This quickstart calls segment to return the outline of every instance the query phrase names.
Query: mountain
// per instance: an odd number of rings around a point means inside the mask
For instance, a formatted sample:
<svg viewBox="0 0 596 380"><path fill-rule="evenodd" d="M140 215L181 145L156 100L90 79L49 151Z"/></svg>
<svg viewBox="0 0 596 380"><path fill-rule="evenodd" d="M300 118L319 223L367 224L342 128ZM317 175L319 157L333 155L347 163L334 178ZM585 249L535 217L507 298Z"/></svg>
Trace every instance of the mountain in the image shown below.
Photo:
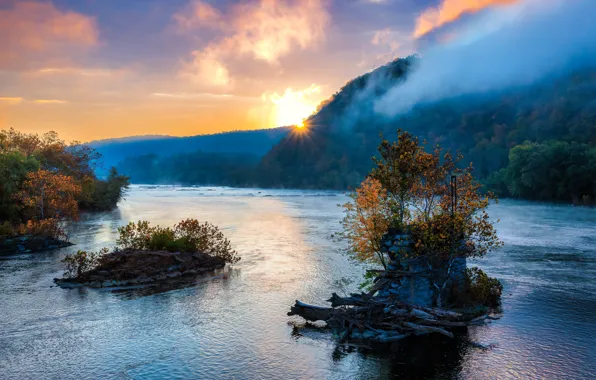
<svg viewBox="0 0 596 380"><path fill-rule="evenodd" d="M596 141L596 67L587 67L551 76L538 82L497 91L456 96L414 106L411 111L391 117L375 112L375 104L389 89L406 82L421 58L411 57L396 60L350 82L321 106L307 121L308 132L288 134L263 157L257 171L260 184L267 187L332 188L342 189L357 186L368 172L380 140L379 131L389 139L394 138L398 128L409 131L427 141L428 146L439 144L444 148L462 151L467 161L474 162L476 174L482 181L509 166L511 148L524 143L545 143L553 140L589 144L581 150L588 152ZM596 181L593 190L596 197Z"/></svg>
<svg viewBox="0 0 596 380"><path fill-rule="evenodd" d="M138 136L115 139L93 141L87 144L102 155L101 164L97 172L101 173L113 166L117 166L122 161L128 158L147 155L153 155L157 157L165 157L183 153L192 153L198 151L209 153L230 154L246 154L260 157L265 154L288 133L289 127L259 130L226 132L216 134L185 137L159 136Z"/></svg>
<svg viewBox="0 0 596 380"><path fill-rule="evenodd" d="M317 111L307 119L304 128L241 132L186 138L165 138L123 143L113 142L97 148L113 162L121 161L118 168L135 182L154 183L172 183L270 187L347 189L357 187L372 167L372 159L381 140L380 133L389 140L395 139L397 128L408 131L425 141L429 149L438 144L446 149L463 153L465 162L473 162L476 176L490 189L496 191L502 196L551 201L590 203L596 199L596 66L584 66L543 77L538 81L491 91L452 96L438 100L417 103L410 110L392 116L376 111L378 101L391 91L407 86L424 58L412 56L404 59L398 59L351 81L318 107Z"/></svg>

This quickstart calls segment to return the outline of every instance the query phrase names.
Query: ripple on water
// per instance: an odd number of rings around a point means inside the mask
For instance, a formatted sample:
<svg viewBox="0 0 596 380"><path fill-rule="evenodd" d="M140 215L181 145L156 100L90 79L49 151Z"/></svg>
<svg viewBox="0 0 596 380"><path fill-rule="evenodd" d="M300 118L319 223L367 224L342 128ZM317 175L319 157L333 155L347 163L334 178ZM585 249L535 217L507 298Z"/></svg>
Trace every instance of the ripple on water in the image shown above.
<svg viewBox="0 0 596 380"><path fill-rule="evenodd" d="M467 336L453 341L438 340L402 347L394 352L373 352L358 347L338 345L327 335L314 330L300 330L288 325L287 310L297 297L307 302L323 304L331 292L355 291L363 270L338 253L330 234L338 230L342 212L335 204L346 201L346 196L336 192L161 186L134 187L124 203L114 212L82 215L82 221L73 227L72 239L78 245L47 254L8 257L0 259L0 377L27 379L133 378L146 379L177 378L463 378L590 378L596 371L593 337L596 333L596 293L594 278L596 271L596 211L591 209L505 201L489 210L495 218L500 218L499 234L506 243L505 249L477 262L483 269L505 281L504 318L487 326L471 329ZM232 269L216 272L185 283L174 283L152 288L116 290L62 289L53 287L52 279L61 274L61 257L77 249L95 249L113 245L118 227L132 220L146 219L156 224L171 225L188 216L209 221L222 227L244 259Z"/></svg>

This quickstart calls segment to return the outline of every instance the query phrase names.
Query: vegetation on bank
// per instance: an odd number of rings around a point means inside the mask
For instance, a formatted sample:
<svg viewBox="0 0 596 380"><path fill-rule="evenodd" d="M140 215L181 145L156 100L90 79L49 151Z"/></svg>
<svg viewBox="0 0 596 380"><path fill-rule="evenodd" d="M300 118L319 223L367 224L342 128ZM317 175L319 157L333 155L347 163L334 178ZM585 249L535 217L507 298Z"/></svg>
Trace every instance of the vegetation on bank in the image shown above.
<svg viewBox="0 0 596 380"><path fill-rule="evenodd" d="M1 235L7 237L26 234L51 237L56 239L67 240L67 234L61 227L64 221L78 220L79 210L103 211L113 209L122 198L129 185L128 177L122 176L113 168L106 180L101 180L96 177L94 172L99 156L94 150L85 145L75 142L68 144L61 140L55 132L50 132L43 135L27 134L11 129L0 131L0 175L3 179L0 185L0 213Z"/></svg>
<svg viewBox="0 0 596 380"><path fill-rule="evenodd" d="M179 270L186 260L186 269L195 269L200 263L219 264L230 264L237 263L240 259L236 251L232 249L231 244L218 227L208 222L202 223L195 219L186 219L172 227L151 226L149 222L145 221L131 222L127 225L119 228L119 236L116 249L111 253L106 247L98 252L91 252L80 250L73 254L68 254L62 261L65 268L64 278L69 279L87 279L92 272L108 272L117 273L118 280L124 278L130 279L134 273L146 271L146 267L150 267L153 276L169 273L174 269ZM175 254L179 255L176 260Z"/></svg>
<svg viewBox="0 0 596 380"><path fill-rule="evenodd" d="M493 174L486 180L486 184L501 196L506 196L533 200L566 202L571 201L576 204L596 204L596 146L577 142L553 141L548 141L544 143L535 143L527 142L512 149L509 154L509 162L506 167Z"/></svg>

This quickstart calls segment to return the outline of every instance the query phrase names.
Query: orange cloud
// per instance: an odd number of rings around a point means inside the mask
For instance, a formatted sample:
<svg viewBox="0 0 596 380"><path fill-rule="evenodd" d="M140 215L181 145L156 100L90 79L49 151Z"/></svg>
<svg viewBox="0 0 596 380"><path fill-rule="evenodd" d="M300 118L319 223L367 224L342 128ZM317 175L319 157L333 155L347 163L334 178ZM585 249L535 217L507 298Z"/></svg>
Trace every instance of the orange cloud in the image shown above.
<svg viewBox="0 0 596 380"><path fill-rule="evenodd" d="M188 5L183 11L174 15L174 19L182 32L202 27L211 26L217 26L220 21L221 21L222 17L221 13L215 8L209 4L199 0L189 3Z"/></svg>
<svg viewBox="0 0 596 380"><path fill-rule="evenodd" d="M5 105L10 105L8 106L16 105L20 104L24 99L21 97L0 97L0 105L4 104Z"/></svg>
<svg viewBox="0 0 596 380"><path fill-rule="evenodd" d="M39 100L34 100L34 103L41 104L59 104L59 105L63 104L67 104L68 102L63 100L51 99L41 99Z"/></svg>
<svg viewBox="0 0 596 380"><path fill-rule="evenodd" d="M31 64L34 59L38 63L59 59L61 55L69 55L66 50L73 47L85 48L95 45L98 40L98 30L94 19L79 13L57 9L51 2L22 1L14 2L13 8L0 9L0 45L2 49L0 53L0 68L9 69L20 69Z"/></svg>
<svg viewBox="0 0 596 380"><path fill-rule="evenodd" d="M417 18L414 37L418 38L441 26L456 20L465 13L470 13L477 12L488 7L513 4L519 0L444 0L440 6L427 9Z"/></svg>
<svg viewBox="0 0 596 380"><path fill-rule="evenodd" d="M226 60L246 56L272 64L277 64L280 58L287 55L295 49L305 49L315 46L323 40L329 19L325 0L261 0L234 6L224 14L198 0L191 3L196 11L183 18L179 16L175 18L180 25L201 27L206 26L212 27L216 26L222 35L210 43L204 48L193 52L193 60L184 67L184 74L189 75L198 82L221 86L229 86L232 80Z"/></svg>

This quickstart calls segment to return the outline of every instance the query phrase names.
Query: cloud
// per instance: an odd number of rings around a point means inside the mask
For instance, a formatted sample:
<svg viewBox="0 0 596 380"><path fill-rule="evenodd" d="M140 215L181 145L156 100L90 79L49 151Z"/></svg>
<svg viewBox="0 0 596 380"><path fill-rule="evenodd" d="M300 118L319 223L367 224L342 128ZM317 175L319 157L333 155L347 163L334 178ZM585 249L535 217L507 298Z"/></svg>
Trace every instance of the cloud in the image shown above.
<svg viewBox="0 0 596 380"><path fill-rule="evenodd" d="M64 100L50 99L40 99L38 100L34 100L34 103L38 104L49 105L55 104L53 105L59 105L68 104L69 102Z"/></svg>
<svg viewBox="0 0 596 380"><path fill-rule="evenodd" d="M0 105L6 105L11 106L20 104L24 99L21 97L0 97Z"/></svg>
<svg viewBox="0 0 596 380"><path fill-rule="evenodd" d="M94 19L79 13L57 9L51 2L16 1L11 8L0 9L0 47L0 69L21 69L30 65L48 61L61 60L73 54L72 49L84 49L96 45L98 41L98 29Z"/></svg>
<svg viewBox="0 0 596 380"><path fill-rule="evenodd" d="M281 95L276 92L267 92L262 95L263 101L271 103L275 105L274 116L275 122L275 126L280 126L301 125L303 120L315 112L320 100L321 87L313 83L310 87L302 90L295 90L288 88Z"/></svg>
<svg viewBox="0 0 596 380"><path fill-rule="evenodd" d="M530 84L543 79L550 75L559 75L584 67L596 67L596 25L593 21L593 16L596 12L596 3L592 0L575 0L571 2L560 0L526 0L512 6L495 9L483 13L459 26L453 39L447 43L435 45L422 52L422 57L417 68L409 76L407 81L389 90L386 95L376 101L375 110L388 116L393 116L407 112L417 105L464 94L486 93L514 86Z"/></svg>
<svg viewBox="0 0 596 380"><path fill-rule="evenodd" d="M87 69L83 68L60 68L49 67L40 69L34 71L33 74L46 75L73 75L91 77L101 77L114 75L116 72L112 70L106 69L97 69L91 68ZM121 73L122 71L118 72Z"/></svg>
<svg viewBox="0 0 596 380"><path fill-rule="evenodd" d="M517 2L520 0L444 0L439 6L426 9L417 19L414 34L415 39L421 37L435 29L456 20L461 16L467 13L473 13L492 6L509 5Z"/></svg>
<svg viewBox="0 0 596 380"><path fill-rule="evenodd" d="M187 29L192 29L209 27L217 29L219 36L207 44L204 48L195 50L192 54L192 60L184 65L183 74L192 78L198 83L207 83L218 86L229 86L233 81L226 61L245 57L275 65L279 64L279 59L289 54L296 49L303 50L314 47L325 39L325 28L330 20L325 0L260 0L234 5L222 13L201 1L195 1L189 6L196 11L183 17L179 15L174 17L178 25Z"/></svg>
<svg viewBox="0 0 596 380"><path fill-rule="evenodd" d="M203 1L197 0L189 3L182 12L177 13L173 17L179 28L179 32L185 32L204 27L214 27L218 26L222 19L222 14L215 8L209 4Z"/></svg>
<svg viewBox="0 0 596 380"><path fill-rule="evenodd" d="M229 99L238 97L230 94L223 94L201 93L161 93L157 92L150 95L157 97L163 98L180 99L188 99L205 98Z"/></svg>
<svg viewBox="0 0 596 380"><path fill-rule="evenodd" d="M228 68L222 63L219 60L217 52L207 49L205 52L197 51L192 52L193 59L191 61L184 64L184 68L181 73L182 77L187 78L193 83L201 85L207 85L211 87L229 87L232 83Z"/></svg>

